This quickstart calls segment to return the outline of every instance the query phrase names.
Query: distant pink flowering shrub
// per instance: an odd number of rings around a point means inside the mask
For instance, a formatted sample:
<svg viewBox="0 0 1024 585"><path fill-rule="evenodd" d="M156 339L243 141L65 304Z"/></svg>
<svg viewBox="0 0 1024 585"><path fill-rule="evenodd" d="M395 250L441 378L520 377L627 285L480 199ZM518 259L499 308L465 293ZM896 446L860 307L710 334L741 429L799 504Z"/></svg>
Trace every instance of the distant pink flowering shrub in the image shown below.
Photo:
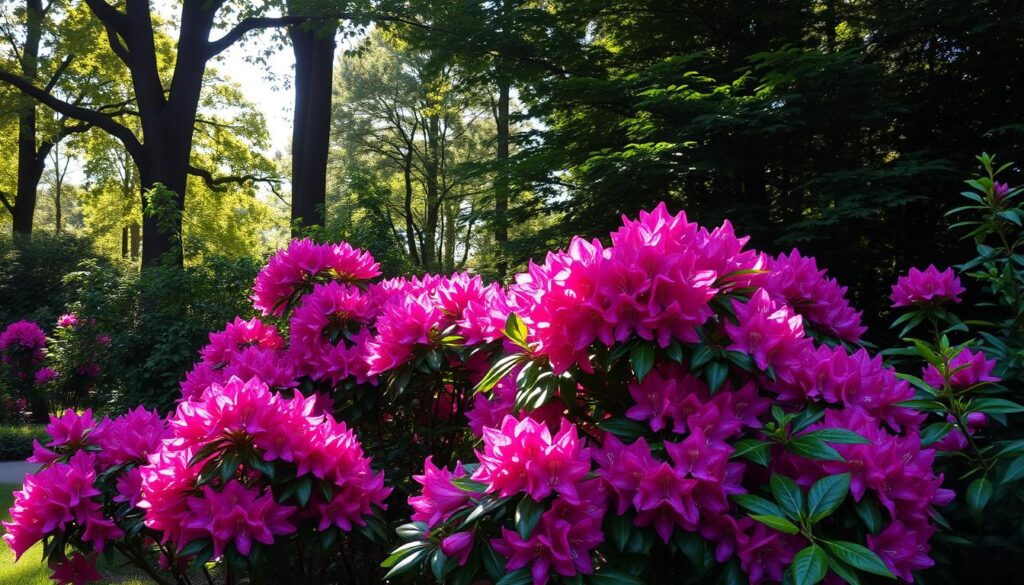
<svg viewBox="0 0 1024 585"><path fill-rule="evenodd" d="M14 370L16 374L22 377L31 376L36 368L45 358L44 350L46 342L45 332L33 321L22 320L8 325L0 335L0 358Z"/></svg>

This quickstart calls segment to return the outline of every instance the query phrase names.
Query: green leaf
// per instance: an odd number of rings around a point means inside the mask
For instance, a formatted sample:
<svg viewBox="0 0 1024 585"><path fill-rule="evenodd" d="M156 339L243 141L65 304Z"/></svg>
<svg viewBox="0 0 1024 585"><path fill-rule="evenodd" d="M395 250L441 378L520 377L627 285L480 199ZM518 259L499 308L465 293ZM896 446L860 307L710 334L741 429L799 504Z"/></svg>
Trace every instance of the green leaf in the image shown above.
<svg viewBox="0 0 1024 585"><path fill-rule="evenodd" d="M782 517L773 515L759 515L751 514L749 517L758 522L776 530L787 534L794 535L799 532L799 528L794 524L788 520Z"/></svg>
<svg viewBox="0 0 1024 585"><path fill-rule="evenodd" d="M870 444L869 440L853 431L847 429L837 428L828 428L804 434L800 437L811 437L831 443L838 444Z"/></svg>
<svg viewBox="0 0 1024 585"><path fill-rule="evenodd" d="M876 534L880 532L882 528L883 518L881 511L875 503L868 498L862 498L855 506L855 510L867 529L872 534Z"/></svg>
<svg viewBox="0 0 1024 585"><path fill-rule="evenodd" d="M644 581L625 571L609 569L602 569L590 575L588 579L593 585L645 585Z"/></svg>
<svg viewBox="0 0 1024 585"><path fill-rule="evenodd" d="M429 555L436 549L432 546L428 548L422 548L414 551L395 563L384 577L385 581L393 577L396 577L410 571L415 568Z"/></svg>
<svg viewBox="0 0 1024 585"><path fill-rule="evenodd" d="M716 361L708 364L705 370L705 376L709 389L712 394L716 392L723 384L729 372L729 367L727 362Z"/></svg>
<svg viewBox="0 0 1024 585"><path fill-rule="evenodd" d="M849 472L837 475L826 476L813 484L808 494L808 518L811 523L816 523L828 516L840 506L849 491L851 479Z"/></svg>
<svg viewBox="0 0 1024 585"><path fill-rule="evenodd" d="M798 552L795 556L790 567L794 582L794 585L815 585L823 579L827 571L827 560L824 551L816 545L813 544Z"/></svg>
<svg viewBox="0 0 1024 585"><path fill-rule="evenodd" d="M826 541L824 543L829 552L844 563L862 571L889 578L895 578L881 559L873 552L860 544L844 541Z"/></svg>
<svg viewBox="0 0 1024 585"><path fill-rule="evenodd" d="M427 530L426 524L421 522L414 522L399 526L395 530L397 535L404 540L411 541L417 541L425 538Z"/></svg>
<svg viewBox="0 0 1024 585"><path fill-rule="evenodd" d="M786 449L791 452L805 458L817 460L834 461L845 461L840 453L823 441L812 436L806 435L802 435L792 440L786 445Z"/></svg>
<svg viewBox="0 0 1024 585"><path fill-rule="evenodd" d="M655 353L654 347L649 343L642 342L635 345L630 353L630 362L635 375L638 381L642 381L654 365Z"/></svg>
<svg viewBox="0 0 1024 585"><path fill-rule="evenodd" d="M1001 481L1002 484L1010 483L1018 480L1024 476L1024 456L1021 456L1012 461L1007 468L1005 473Z"/></svg>
<svg viewBox="0 0 1024 585"><path fill-rule="evenodd" d="M520 363L527 360L528 356L522 353L517 353L504 357L497 361L494 365L480 381L475 388L475 392L488 392L503 378L511 372Z"/></svg>
<svg viewBox="0 0 1024 585"><path fill-rule="evenodd" d="M462 477L454 478L450 480L450 483L461 490L476 493L484 493L489 485L472 479L468 477L464 476Z"/></svg>
<svg viewBox="0 0 1024 585"><path fill-rule="evenodd" d="M529 349L527 342L528 332L528 328L520 317L514 313L510 313L507 318L504 332L507 338L517 345L525 349Z"/></svg>
<svg viewBox="0 0 1024 585"><path fill-rule="evenodd" d="M941 413L945 412L945 407L940 403L934 400L924 399L913 399L911 400L903 401L896 404L896 406L927 412Z"/></svg>
<svg viewBox="0 0 1024 585"><path fill-rule="evenodd" d="M518 504L515 511L515 523L516 529L522 539L527 540L539 521L544 511L544 506L527 495Z"/></svg>
<svg viewBox="0 0 1024 585"><path fill-rule="evenodd" d="M528 566L506 574L494 585L528 585L533 583L533 578Z"/></svg>
<svg viewBox="0 0 1024 585"><path fill-rule="evenodd" d="M307 475L296 480L295 485L295 494L300 506L303 507L308 503L311 493L312 487L312 477Z"/></svg>
<svg viewBox="0 0 1024 585"><path fill-rule="evenodd" d="M1024 412L1024 406L1015 403L1005 399L995 398L980 398L973 401L970 406L970 410L976 412L1009 414Z"/></svg>
<svg viewBox="0 0 1024 585"><path fill-rule="evenodd" d="M668 346L664 348L665 353L669 359L678 363L681 363L683 359L683 350L681 344L677 340L673 340Z"/></svg>
<svg viewBox="0 0 1024 585"><path fill-rule="evenodd" d="M787 477L777 474L772 474L770 481L771 492L775 499L785 512L787 516L794 520L799 520L803 518L805 513L803 493L794 481Z"/></svg>
<svg viewBox="0 0 1024 585"><path fill-rule="evenodd" d="M407 543L394 550L381 564L381 567L386 568L392 567L404 558L416 551L433 546L429 541L417 541Z"/></svg>
<svg viewBox="0 0 1024 585"><path fill-rule="evenodd" d="M924 428L921 434L921 442L922 446L929 446L944 438L953 428L953 424L946 422L936 422L938 423L933 423Z"/></svg>
<svg viewBox="0 0 1024 585"><path fill-rule="evenodd" d="M968 486L966 496L968 505L971 511L975 516L979 516L984 509L993 494L994 489L991 481L984 477L976 479Z"/></svg>
<svg viewBox="0 0 1024 585"><path fill-rule="evenodd" d="M770 461L770 444L764 441L753 439L744 439L737 442L734 446L734 451L731 456L733 458L745 458L762 466L767 466Z"/></svg>
<svg viewBox="0 0 1024 585"><path fill-rule="evenodd" d="M648 430L649 426L640 422L625 418L613 418L601 421L597 423L598 428L610 432L625 441L630 442L634 441Z"/></svg>
<svg viewBox="0 0 1024 585"><path fill-rule="evenodd" d="M752 494L741 494L732 496L732 500L738 505L758 515L779 516L786 516L785 512L776 504L768 500Z"/></svg>
<svg viewBox="0 0 1024 585"><path fill-rule="evenodd" d="M839 561L828 555L826 558L829 568L846 583L849 585L860 585L860 582L856 572L846 564Z"/></svg>

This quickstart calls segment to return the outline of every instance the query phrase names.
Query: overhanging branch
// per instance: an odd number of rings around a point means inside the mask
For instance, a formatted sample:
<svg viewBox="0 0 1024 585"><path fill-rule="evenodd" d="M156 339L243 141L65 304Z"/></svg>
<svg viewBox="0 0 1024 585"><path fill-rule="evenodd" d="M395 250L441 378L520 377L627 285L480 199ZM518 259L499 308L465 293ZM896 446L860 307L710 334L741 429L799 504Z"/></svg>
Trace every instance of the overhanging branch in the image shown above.
<svg viewBox="0 0 1024 585"><path fill-rule="evenodd" d="M273 186L281 182L281 179L253 174L237 175L231 175L215 177L209 170L200 168L193 165L189 165L188 170L189 174L201 178L206 185L211 189L217 191L223 191L227 185L232 184L243 185L249 183L265 183Z"/></svg>
<svg viewBox="0 0 1024 585"><path fill-rule="evenodd" d="M340 12L331 14L307 15L289 15L277 17L250 17L241 21L221 37L208 43L207 55L211 58L222 52L239 40L246 34L255 30L288 26L293 26L310 22L353 20L358 16L370 21L381 22L394 22L428 30L441 30L423 23L398 16L381 14L357 14L350 12Z"/></svg>
<svg viewBox="0 0 1024 585"><path fill-rule="evenodd" d="M0 191L0 203L7 209L9 213L14 214L14 208L8 199L6 192Z"/></svg>
<svg viewBox="0 0 1024 585"><path fill-rule="evenodd" d="M4 82L18 89L23 93L67 117L91 124L107 132L119 140L134 157L141 154L142 145L131 130L115 121L106 114L78 106L60 99L50 93L35 86L25 78L0 69L0 82Z"/></svg>

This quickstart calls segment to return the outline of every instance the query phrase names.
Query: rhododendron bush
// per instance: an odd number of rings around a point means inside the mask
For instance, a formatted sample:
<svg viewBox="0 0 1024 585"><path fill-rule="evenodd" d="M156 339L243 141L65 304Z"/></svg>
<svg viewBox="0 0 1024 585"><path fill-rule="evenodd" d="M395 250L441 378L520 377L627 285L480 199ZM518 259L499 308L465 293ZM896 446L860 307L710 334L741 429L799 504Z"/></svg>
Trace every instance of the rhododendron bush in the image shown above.
<svg viewBox="0 0 1024 585"><path fill-rule="evenodd" d="M936 449L920 430L926 415L913 407L914 387L859 344L865 330L840 285L798 251L771 257L747 247L727 223L710 231L660 206L611 233L610 244L576 239L503 287L468 274L379 280L379 266L368 253L346 245L297 240L276 254L256 278L252 298L259 317L235 319L211 337L182 383L178 406L166 419L142 409L101 421L70 411L50 423L51 442L37 447L35 460L45 465L17 495L5 538L18 554L41 539L58 582L87 581L97 553L113 549L163 583L213 579L316 583L366 578L381 560L386 579L414 577L453 583L630 583L697 582L810 584L894 577L906 581L934 563L929 553L940 507L954 499L934 465ZM395 527L403 545L388 537Z"/></svg>

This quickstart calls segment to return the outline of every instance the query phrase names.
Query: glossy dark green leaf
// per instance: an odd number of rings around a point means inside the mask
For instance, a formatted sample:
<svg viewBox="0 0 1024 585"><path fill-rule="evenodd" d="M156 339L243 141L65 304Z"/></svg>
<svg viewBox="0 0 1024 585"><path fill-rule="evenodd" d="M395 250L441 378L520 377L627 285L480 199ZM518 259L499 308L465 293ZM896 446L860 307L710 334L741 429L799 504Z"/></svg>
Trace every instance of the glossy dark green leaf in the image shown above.
<svg viewBox="0 0 1024 585"><path fill-rule="evenodd" d="M808 518L811 523L816 523L827 517L841 505L850 489L851 477L849 473L827 476L814 483L809 491L807 500Z"/></svg>

